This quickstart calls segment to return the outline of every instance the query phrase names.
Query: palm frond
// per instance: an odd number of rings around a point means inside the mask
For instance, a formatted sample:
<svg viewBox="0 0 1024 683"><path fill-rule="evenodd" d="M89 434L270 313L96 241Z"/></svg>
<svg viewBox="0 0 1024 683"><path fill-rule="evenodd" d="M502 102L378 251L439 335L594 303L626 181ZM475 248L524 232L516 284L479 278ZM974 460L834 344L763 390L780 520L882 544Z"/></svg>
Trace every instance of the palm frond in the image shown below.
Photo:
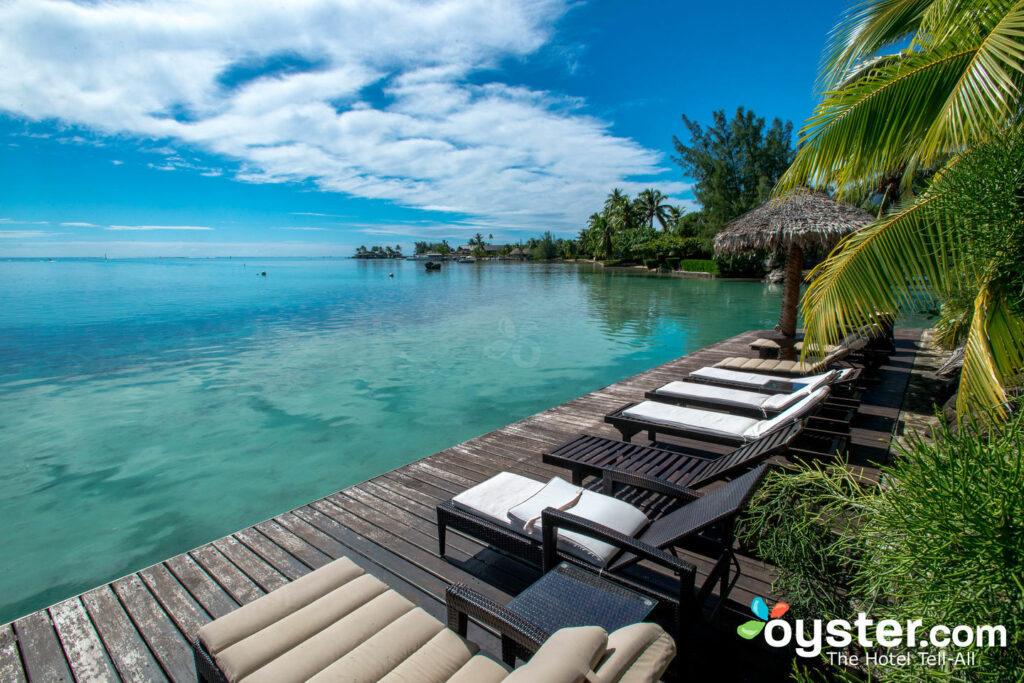
<svg viewBox="0 0 1024 683"><path fill-rule="evenodd" d="M976 42L976 36L988 34L1005 14L1011 11L1018 0L933 0L922 14L919 21L914 43L916 47L927 48L950 41L959 42Z"/></svg>
<svg viewBox="0 0 1024 683"><path fill-rule="evenodd" d="M983 284L975 301L975 311L970 330L968 334L957 402L957 414L962 417L972 413L976 409L993 408L999 416L1006 414L1003 405L1006 400L1005 385L1010 382L1016 381L1024 363L1024 321L1011 312L1005 301L995 295L988 284Z"/></svg>
<svg viewBox="0 0 1024 683"><path fill-rule="evenodd" d="M891 313L933 305L937 294L950 288L950 248L943 229L936 222L930 205L938 200L937 195L922 197L917 201L845 238L823 263L818 265L810 275L811 283L803 298L802 304L806 330L804 347L820 347L835 343L850 329L872 324L880 313Z"/></svg>
<svg viewBox="0 0 1024 683"><path fill-rule="evenodd" d="M1017 1L1008 9L988 31L932 125L921 146L921 158L927 163L948 150L964 148L986 132L999 128L1016 113L1024 78L1024 2Z"/></svg>
<svg viewBox="0 0 1024 683"><path fill-rule="evenodd" d="M873 56L881 49L907 39L916 32L925 13L934 0L863 0L850 8L831 31L823 59L819 81L822 90L829 90L848 77L849 73L858 68L858 63Z"/></svg>
<svg viewBox="0 0 1024 683"><path fill-rule="evenodd" d="M868 178L889 174L905 165L918 149L975 55L976 48L956 50L946 48L908 56L898 62L880 67L872 74L841 90L829 92L801 130L800 148L793 163L775 187L775 195L809 184L833 184L841 194Z"/></svg>

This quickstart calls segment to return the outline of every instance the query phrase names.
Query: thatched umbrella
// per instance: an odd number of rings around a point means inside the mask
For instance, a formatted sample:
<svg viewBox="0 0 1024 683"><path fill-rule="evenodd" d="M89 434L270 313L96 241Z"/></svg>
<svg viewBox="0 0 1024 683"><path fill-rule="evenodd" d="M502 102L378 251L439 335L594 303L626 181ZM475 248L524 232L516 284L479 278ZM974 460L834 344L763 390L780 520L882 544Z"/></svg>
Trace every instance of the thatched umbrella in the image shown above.
<svg viewBox="0 0 1024 683"><path fill-rule="evenodd" d="M782 309L777 329L787 336L795 336L798 300L805 251L815 248L828 252L846 235L873 221L872 215L848 204L840 204L823 192L796 191L778 200L771 200L731 222L714 238L715 253L729 253L765 249L775 253L787 252Z"/></svg>

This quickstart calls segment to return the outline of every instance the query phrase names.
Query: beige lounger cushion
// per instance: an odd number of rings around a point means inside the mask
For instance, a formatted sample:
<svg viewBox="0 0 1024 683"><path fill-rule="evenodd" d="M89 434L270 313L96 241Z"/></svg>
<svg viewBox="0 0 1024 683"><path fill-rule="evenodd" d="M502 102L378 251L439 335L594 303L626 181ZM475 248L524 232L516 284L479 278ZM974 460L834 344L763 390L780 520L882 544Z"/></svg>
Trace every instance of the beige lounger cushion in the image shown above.
<svg viewBox="0 0 1024 683"><path fill-rule="evenodd" d="M563 628L553 634L525 665L519 667L505 679L509 683L583 683L606 653L608 636L604 629L596 626L585 626L572 628Z"/></svg>
<svg viewBox="0 0 1024 683"><path fill-rule="evenodd" d="M509 674L508 669L503 665L483 655L478 654L471 659L450 678L447 683L498 683L505 680Z"/></svg>
<svg viewBox="0 0 1024 683"><path fill-rule="evenodd" d="M364 575L363 570L346 558L341 558L297 580L240 609L219 618L199 629L199 637L209 652L216 656L225 648L232 645L310 604L330 592ZM367 601L381 591L373 595L367 595Z"/></svg>
<svg viewBox="0 0 1024 683"><path fill-rule="evenodd" d="M600 683L639 683L645 681L656 681L661 677L676 654L676 646L672 638L659 626L649 623L638 623L618 629L608 636L608 652L596 670Z"/></svg>
<svg viewBox="0 0 1024 683"><path fill-rule="evenodd" d="M716 363L714 367L745 371L776 372L805 375L815 373L824 368L833 361L833 355L827 358L813 363L800 362L789 360L778 360L770 359L766 360L741 357L732 357L724 359Z"/></svg>
<svg viewBox="0 0 1024 683"><path fill-rule="evenodd" d="M474 661L478 648L444 627L442 623L343 557L201 628L198 636L228 680L250 683L335 680L342 671L346 680L442 682L453 678L465 665L480 675L462 680L502 680L505 670L498 664L489 665Z"/></svg>

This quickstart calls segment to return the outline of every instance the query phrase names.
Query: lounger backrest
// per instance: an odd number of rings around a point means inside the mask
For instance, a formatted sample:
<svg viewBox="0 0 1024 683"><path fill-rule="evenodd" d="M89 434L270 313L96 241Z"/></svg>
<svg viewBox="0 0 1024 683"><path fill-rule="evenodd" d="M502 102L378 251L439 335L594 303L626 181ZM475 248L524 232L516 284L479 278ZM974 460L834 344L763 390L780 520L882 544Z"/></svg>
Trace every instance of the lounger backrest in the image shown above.
<svg viewBox="0 0 1024 683"><path fill-rule="evenodd" d="M792 384L794 388L802 389L811 392L822 386L830 384L838 378L839 371L835 370L831 370L822 374L800 378L793 380Z"/></svg>
<svg viewBox="0 0 1024 683"><path fill-rule="evenodd" d="M684 539L734 515L741 511L762 481L768 470L767 465L762 465L751 471L652 523L638 540L658 548L667 548L677 544ZM624 556L609 568L613 571L635 561L635 557Z"/></svg>
<svg viewBox="0 0 1024 683"><path fill-rule="evenodd" d="M804 426L802 422L798 421L785 428L777 430L756 441L747 443L731 452L715 459L706 467L698 471L697 475L688 481L684 485L690 488L698 488L718 479L722 478L733 472L750 467L786 447L802 430Z"/></svg>
<svg viewBox="0 0 1024 683"><path fill-rule="evenodd" d="M794 405L771 420L763 420L748 429L744 436L748 439L758 439L771 432L797 420L802 419L823 402L829 393L829 387L821 387Z"/></svg>

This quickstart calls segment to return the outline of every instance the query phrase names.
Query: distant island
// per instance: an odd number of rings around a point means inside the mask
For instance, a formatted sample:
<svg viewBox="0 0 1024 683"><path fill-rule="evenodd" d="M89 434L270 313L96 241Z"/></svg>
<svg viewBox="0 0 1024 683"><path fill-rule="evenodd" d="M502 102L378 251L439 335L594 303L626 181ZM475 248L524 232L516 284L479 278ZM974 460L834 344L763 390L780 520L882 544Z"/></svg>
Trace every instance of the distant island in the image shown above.
<svg viewBox="0 0 1024 683"><path fill-rule="evenodd" d="M390 246L375 246L368 249L364 246L359 246L351 258L358 259L402 259L406 258L402 253L402 249L400 245Z"/></svg>

